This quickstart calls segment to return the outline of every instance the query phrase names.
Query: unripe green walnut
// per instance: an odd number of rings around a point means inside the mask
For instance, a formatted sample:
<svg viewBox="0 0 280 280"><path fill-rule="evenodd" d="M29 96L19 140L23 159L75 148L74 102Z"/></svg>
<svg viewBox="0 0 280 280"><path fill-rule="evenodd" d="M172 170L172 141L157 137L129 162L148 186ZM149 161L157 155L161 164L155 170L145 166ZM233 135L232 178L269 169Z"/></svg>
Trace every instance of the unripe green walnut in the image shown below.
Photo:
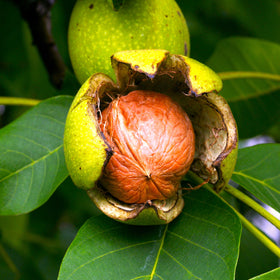
<svg viewBox="0 0 280 280"><path fill-rule="evenodd" d="M78 80L82 83L90 76L95 73L104 73L113 78L114 74L110 62L111 55L119 51L125 50L142 49L165 49L173 53L185 55L189 55L189 34L187 25L183 15L175 0L126 0L121 8L116 12L108 2L108 0L78 0L74 7L69 24L68 39L69 52L73 68Z"/></svg>
<svg viewBox="0 0 280 280"><path fill-rule="evenodd" d="M77 186L87 190L88 194L95 204L107 215L118 221L141 225L168 223L178 216L182 210L184 203L179 182L191 164L188 172L210 182L216 191L220 191L229 180L233 171L237 156L237 143L238 139L236 124L226 100L218 94L222 87L222 81L211 69L195 60L181 55L172 55L164 50L136 50L116 53L112 58L112 65L117 77L117 84L105 74L94 74L85 82L74 99L66 120L64 139L65 159L71 178ZM139 182L143 179L143 172L138 172L136 176L137 184L127 179L133 173L128 162L140 164L148 178L152 170L159 170L163 177L156 180L160 196L150 196L150 192L154 195L153 185ZM162 100L170 100L169 105L164 105L158 100L153 105L152 111L148 114L148 108L141 108L142 97L150 95L154 97L160 95ZM124 104L132 96L131 105L116 106L123 111L120 115L121 122L112 119L112 109L121 99ZM158 146L153 156L142 156L145 152L145 146ZM174 119L167 108L176 107L181 113ZM126 115L138 113L142 117L135 121ZM123 170L121 180L115 180L115 173ZM155 116L153 109L162 108L161 116ZM150 127L141 121L148 117L149 123L156 122ZM114 155L119 153L127 162L119 158L114 162ZM194 144L196 149L191 148L189 153L187 142ZM143 185L150 190L148 195L141 189ZM173 166L174 170L166 175L164 171ZM145 134L137 138L137 129ZM178 121L179 133L175 132L177 125L172 125ZM164 136L164 128L168 128L169 133ZM193 134L188 128L193 126L195 142ZM191 123L190 127L186 117L185 111ZM157 138L155 127L159 127ZM135 127L130 132L130 124ZM165 184L169 191L165 192ZM174 134L169 131L173 128ZM147 136L151 132L151 137Z"/></svg>

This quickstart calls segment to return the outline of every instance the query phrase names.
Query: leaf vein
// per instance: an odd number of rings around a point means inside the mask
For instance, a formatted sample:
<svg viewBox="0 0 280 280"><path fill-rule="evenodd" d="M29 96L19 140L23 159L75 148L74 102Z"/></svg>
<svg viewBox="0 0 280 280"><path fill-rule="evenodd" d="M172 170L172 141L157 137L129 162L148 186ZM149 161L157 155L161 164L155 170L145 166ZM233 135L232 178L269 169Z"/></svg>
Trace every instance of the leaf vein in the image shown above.
<svg viewBox="0 0 280 280"><path fill-rule="evenodd" d="M234 175L238 175L245 178L258 183L277 193L278 194L280 194L280 191L279 191L271 186L272 185L267 184L266 182L251 176L246 174L241 171L234 171L233 173Z"/></svg>
<svg viewBox="0 0 280 280"><path fill-rule="evenodd" d="M36 160L35 160L19 169L0 179L0 183L4 181L17 174L18 174L23 171L30 167L31 167L35 164L48 157L55 153L57 153L63 146L63 144L59 145L59 146L49 153L41 157Z"/></svg>
<svg viewBox="0 0 280 280"><path fill-rule="evenodd" d="M242 172L244 173L245 171L249 171L256 168L265 162L271 155L269 152L267 155L260 160L258 161L253 165L252 165L248 168L240 170L237 172Z"/></svg>
<svg viewBox="0 0 280 280"><path fill-rule="evenodd" d="M230 234L236 242L236 239L234 233L227 227L213 222L209 220L204 219L190 214L185 212L182 212L182 214L190 217L199 221L203 221L205 223L210 224L217 227L218 228L224 229L225 230L230 233Z"/></svg>
<svg viewBox="0 0 280 280"><path fill-rule="evenodd" d="M158 242L158 240L150 240L150 241L138 243L132 244L128 246L114 250L108 252L94 258L82 264L72 271L66 279L66 280L68 279L75 273L79 270L83 268L85 266L96 261L97 260L112 254L129 249L135 247L148 244L151 243Z"/></svg>
<svg viewBox="0 0 280 280"><path fill-rule="evenodd" d="M226 213L230 216L234 218L235 218L235 217L234 213L229 210L230 209L225 209L221 207L211 204L207 203L207 202L196 199L193 197L188 196L187 199L190 200L197 202L201 204L203 204L215 209L222 210L224 214L225 213ZM183 214L185 212L184 210Z"/></svg>
<svg viewBox="0 0 280 280"><path fill-rule="evenodd" d="M166 224L165 229L160 241L160 246L158 250L157 256L156 257L154 265L151 273L150 280L152 280L155 274L155 273L157 266L161 251L163 247L165 239L166 233L168 228L168 224L167 226Z"/></svg>
<svg viewBox="0 0 280 280"><path fill-rule="evenodd" d="M37 132L42 132L44 134L50 135L59 139L63 139L63 137L61 136L59 136L56 134L46 130L33 127L28 126L26 125L18 124L17 127L25 128L28 129L33 130Z"/></svg>
<svg viewBox="0 0 280 280"><path fill-rule="evenodd" d="M174 236L183 240L186 242L191 244L199 248L208 252L213 255L214 255L220 259L225 265L229 273L230 273L230 269L228 265L222 256L221 256L215 252L197 243L192 241L177 234L173 232L169 231L170 234L174 235Z"/></svg>
<svg viewBox="0 0 280 280"><path fill-rule="evenodd" d="M20 138L26 141L27 142L29 142L37 146L45 149L49 152L50 150L46 147L37 142L32 140L32 139L27 138L21 135L20 135L9 133L9 137L14 136L12 137L19 138ZM12 149L11 151L13 151Z"/></svg>
<svg viewBox="0 0 280 280"><path fill-rule="evenodd" d="M201 278L195 275L189 270L181 263L173 256L165 249L162 250L175 262L179 265L186 271L189 273L187 274L189 274L197 279L201 279Z"/></svg>
<svg viewBox="0 0 280 280"><path fill-rule="evenodd" d="M54 122L63 126L66 124L62 121L60 121L54 117L50 116L51 115L46 115L33 112L34 113L30 114L30 118L32 116L36 116L34 117L38 116L42 118L48 119Z"/></svg>

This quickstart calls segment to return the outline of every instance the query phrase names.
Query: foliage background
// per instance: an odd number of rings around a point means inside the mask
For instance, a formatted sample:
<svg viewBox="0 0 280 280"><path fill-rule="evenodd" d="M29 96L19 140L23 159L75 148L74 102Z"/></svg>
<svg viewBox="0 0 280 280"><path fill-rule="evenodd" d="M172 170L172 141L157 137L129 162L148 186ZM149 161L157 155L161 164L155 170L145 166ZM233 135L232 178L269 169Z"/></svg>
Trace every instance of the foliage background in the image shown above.
<svg viewBox="0 0 280 280"><path fill-rule="evenodd" d="M85 193L74 186L68 177L44 206L28 214L17 216L0 216L0 271L1 279L13 279L20 270L21 279L56 279L61 261L67 248L80 228L88 218L96 216L99 212L89 200ZM191 56L196 59L207 63L208 59L213 53L219 41L228 37L239 36L251 37L268 40L280 44L280 2L271 0L262 1L240 0L227 0L191 1L177 0L187 20L191 36ZM0 88L1 96L28 97L42 100L57 94L56 90L49 83L46 71L38 55L36 48L32 44L32 40L27 25L22 19L16 6L10 1L0 0L0 15L1 19L0 32L1 39L0 48ZM278 259L249 233L243 229L240 257L237 269L237 279L241 280L249 278L272 269L278 266ZM53 32L59 49L67 66L71 69L67 48L67 27L74 0L65 1L57 0L52 10L52 18ZM26 108L22 107L5 107L0 105L0 127L4 126L22 114ZM280 139L279 124L267 129L264 133L273 137L278 143ZM76 91L76 83L68 83L62 94L74 95ZM238 205L247 215L254 216L243 204ZM9 268L4 260L6 253L13 262Z"/></svg>

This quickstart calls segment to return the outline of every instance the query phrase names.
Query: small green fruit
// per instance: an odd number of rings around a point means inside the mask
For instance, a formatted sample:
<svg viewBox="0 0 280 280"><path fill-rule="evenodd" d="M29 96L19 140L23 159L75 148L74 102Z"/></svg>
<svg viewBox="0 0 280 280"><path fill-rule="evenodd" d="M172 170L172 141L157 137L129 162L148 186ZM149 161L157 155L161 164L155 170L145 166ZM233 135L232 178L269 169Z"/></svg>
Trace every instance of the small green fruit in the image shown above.
<svg viewBox="0 0 280 280"><path fill-rule="evenodd" d="M76 3L72 13L69 26L68 37L69 52L74 71L81 84L90 76L95 73L104 73L108 75L112 78L114 74L110 62L111 55L119 51L125 50L142 49L165 49L173 53L188 55L190 50L188 28L182 12L174 0L126 0L118 11L114 11L108 0L78 0Z"/></svg>
<svg viewBox="0 0 280 280"><path fill-rule="evenodd" d="M206 66L188 57L179 55L172 55L166 50L135 50L116 53L112 58L112 65L117 77L117 84L105 74L94 74L84 83L74 100L67 117L64 138L65 159L71 178L76 185L86 190L93 201L105 214L116 220L132 224L150 225L168 223L178 216L182 210L184 203L181 190L176 181L172 179L176 188L171 197L168 196L148 199L147 201L123 200L125 190L141 189L137 175L130 171L129 165L116 163L109 173L120 167L124 171L119 180L125 182L126 177L132 178L129 184L123 186L119 184L115 191L122 187L121 193L114 196L107 184L115 185L115 181L110 176L108 180L102 180L114 152L124 155L124 159L133 163L133 159L137 159L141 167L146 167L146 150L144 146L150 147L152 145L160 147L163 142L168 143L173 136L172 130L162 138L164 128L169 121L176 123L173 118L163 117L162 123L155 118L150 119L151 122L157 121L157 127L161 126L159 137L152 137L153 143L146 141L141 143L138 130L134 142L122 134L110 134L110 141L99 125L103 125L101 119L108 106L122 96L128 96L133 92L156 92L166 95L178 104L187 114L191 122L195 136L195 149L190 162L190 172L205 181L209 181L218 192L222 189L230 178L236 162L238 138L236 124L230 109L224 98L218 94L222 87L222 83L218 75ZM171 146L166 150L167 154L162 157L162 150L156 149L152 156L148 155L150 170L159 170L165 176L164 171L181 163L176 155L184 154L187 148L179 146L188 133L184 132L183 138L176 136ZM112 129L126 131L129 126L130 120L122 115L120 125L113 125ZM155 135L156 128L149 132L148 123L138 123L140 133ZM128 106L125 111L132 116L141 106L135 102L134 106ZM159 105L163 112L169 113L166 107ZM138 156L140 150L144 151L142 155ZM127 150L123 149L122 144L126 145ZM172 174L168 174L167 178L172 178ZM116 144L119 150L113 149ZM165 181L161 180L164 189ZM170 156L175 150L175 155Z"/></svg>

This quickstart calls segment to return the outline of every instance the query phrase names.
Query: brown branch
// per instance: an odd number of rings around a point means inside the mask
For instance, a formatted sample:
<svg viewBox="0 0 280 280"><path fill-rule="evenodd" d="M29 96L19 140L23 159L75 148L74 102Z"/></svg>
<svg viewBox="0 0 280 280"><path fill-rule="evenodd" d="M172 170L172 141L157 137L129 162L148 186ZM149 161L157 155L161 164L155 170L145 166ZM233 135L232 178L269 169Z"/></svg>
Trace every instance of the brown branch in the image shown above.
<svg viewBox="0 0 280 280"><path fill-rule="evenodd" d="M19 8L24 19L28 23L32 36L33 40L33 44L37 46L40 55L47 70L49 77L51 83L57 88L61 88L64 79L65 73L66 68L63 60L59 52L51 31L51 9L55 1L56 0L39 0L35 1L29 0L12 0Z"/></svg>

